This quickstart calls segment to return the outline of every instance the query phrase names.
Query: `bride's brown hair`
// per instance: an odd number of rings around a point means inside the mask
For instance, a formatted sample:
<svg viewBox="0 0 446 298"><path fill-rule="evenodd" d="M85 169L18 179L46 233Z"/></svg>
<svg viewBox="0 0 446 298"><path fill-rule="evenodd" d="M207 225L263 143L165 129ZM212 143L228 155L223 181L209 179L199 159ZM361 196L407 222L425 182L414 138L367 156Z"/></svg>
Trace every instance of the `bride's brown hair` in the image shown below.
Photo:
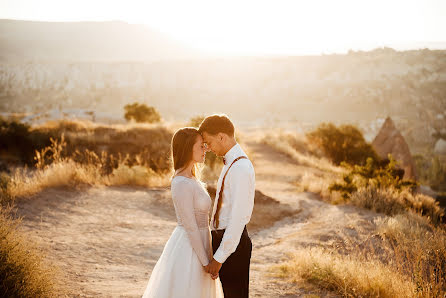
<svg viewBox="0 0 446 298"><path fill-rule="evenodd" d="M176 131L172 139L171 146L172 157L174 170L176 171L183 168L187 166L192 159L193 153L193 147L197 139L200 134L196 128L190 127L186 127L180 129ZM198 171L195 165L192 169L192 176L197 177Z"/></svg>

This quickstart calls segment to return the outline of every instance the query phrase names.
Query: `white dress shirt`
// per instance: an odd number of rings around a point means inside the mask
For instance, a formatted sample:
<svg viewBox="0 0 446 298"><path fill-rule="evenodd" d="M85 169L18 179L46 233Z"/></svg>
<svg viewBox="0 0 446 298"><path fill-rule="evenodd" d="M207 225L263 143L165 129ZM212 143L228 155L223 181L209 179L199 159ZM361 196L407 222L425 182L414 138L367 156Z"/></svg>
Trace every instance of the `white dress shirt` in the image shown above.
<svg viewBox="0 0 446 298"><path fill-rule="evenodd" d="M221 199L222 203L219 215L219 226L214 228L214 217L216 212L218 197L224 175L234 160L240 156L247 156L237 142L225 155L226 163L222 170L217 184L216 197L214 203L211 221L211 228L214 230L226 229L223 238L219 247L214 255L214 259L223 264L229 256L235 251L240 241L241 236L245 226L250 220L254 205L255 187L255 174L253 166L249 159L241 159L234 163L230 169L225 179L225 185Z"/></svg>

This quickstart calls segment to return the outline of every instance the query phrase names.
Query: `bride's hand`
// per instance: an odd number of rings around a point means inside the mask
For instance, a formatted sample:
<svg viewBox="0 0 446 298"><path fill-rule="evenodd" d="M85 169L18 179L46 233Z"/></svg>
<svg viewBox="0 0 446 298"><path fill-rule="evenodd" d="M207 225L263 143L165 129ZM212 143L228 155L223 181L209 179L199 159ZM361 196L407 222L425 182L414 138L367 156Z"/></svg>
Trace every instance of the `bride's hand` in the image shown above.
<svg viewBox="0 0 446 298"><path fill-rule="evenodd" d="M209 264L205 266L203 266L204 271L207 273L209 273Z"/></svg>
<svg viewBox="0 0 446 298"><path fill-rule="evenodd" d="M205 266L203 266L204 271L207 273L208 273L212 276L210 277L215 280L216 279L217 279L219 275L218 273L215 275L210 274L210 269L209 266L211 265L209 264Z"/></svg>

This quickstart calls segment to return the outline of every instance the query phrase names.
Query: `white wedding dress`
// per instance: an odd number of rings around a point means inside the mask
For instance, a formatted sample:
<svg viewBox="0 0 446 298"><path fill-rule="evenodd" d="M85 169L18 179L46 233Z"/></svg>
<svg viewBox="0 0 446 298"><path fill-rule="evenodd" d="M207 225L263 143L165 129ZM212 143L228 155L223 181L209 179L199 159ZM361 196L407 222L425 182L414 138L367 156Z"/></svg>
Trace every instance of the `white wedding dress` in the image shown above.
<svg viewBox="0 0 446 298"><path fill-rule="evenodd" d="M198 180L181 176L176 176L172 179L171 186L172 196L178 223L166 244L162 253L153 270L144 294L142 298L224 298L220 279L213 280L210 275L204 271L203 266L207 265L213 257L212 251L211 236L209 225L209 213L211 206L211 200L207 192Z"/></svg>

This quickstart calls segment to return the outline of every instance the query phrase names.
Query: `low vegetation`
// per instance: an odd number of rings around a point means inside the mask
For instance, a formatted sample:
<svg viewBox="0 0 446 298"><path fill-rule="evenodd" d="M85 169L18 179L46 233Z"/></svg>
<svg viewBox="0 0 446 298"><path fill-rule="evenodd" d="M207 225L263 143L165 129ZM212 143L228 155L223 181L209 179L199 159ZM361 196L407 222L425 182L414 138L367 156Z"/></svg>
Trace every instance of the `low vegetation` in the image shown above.
<svg viewBox="0 0 446 298"><path fill-rule="evenodd" d="M31 242L27 236L18 230L19 220L13 219L9 208L0 207L0 292L2 297L55 297L63 294L63 289L56 276L59 269L46 263L43 255L36 245Z"/></svg>
<svg viewBox="0 0 446 298"><path fill-rule="evenodd" d="M350 126L342 126L338 128L330 124L324 124L315 131L299 138L293 135L281 136L276 139L270 137L266 142L276 149L289 155L299 163L309 167L296 184L303 190L318 193L323 199L335 204L346 203L388 215L375 220L377 238L368 245L354 245L349 248L347 253L334 247L324 248L314 247L300 248L288 261L273 268L274 274L295 282L305 281L316 286L336 293L344 297L443 297L446 293L446 231L444 210L434 198L418 193L419 184L415 181L403 179L404 172L391 157L384 160L379 159L354 128ZM441 166L432 168L431 181L439 181L442 174ZM322 165L320 160L325 157L330 160L330 166ZM330 167L342 170L329 172ZM308 162L307 156L312 157L312 162ZM356 242L352 239L351 244Z"/></svg>
<svg viewBox="0 0 446 298"><path fill-rule="evenodd" d="M372 260L368 260L358 255L343 255L327 250L320 248L309 248L302 249L292 254L289 261L273 268L273 270L276 276L289 279L293 282L296 282L304 280L321 288L335 292L343 297L411 297L415 291L416 285L407 277L377 261Z"/></svg>
<svg viewBox="0 0 446 298"><path fill-rule="evenodd" d="M340 192L345 201L354 205L372 210L389 215L393 215L410 211L416 212L423 216L427 217L432 223L437 225L442 223L444 212L437 201L433 198L416 192L418 185L415 181L402 179L404 173L396 167L396 163L390 155L390 161L377 163L372 158L368 158L367 162L364 166L356 165L352 166L346 165L350 171L343 175L342 182L334 182L329 187L329 192Z"/></svg>
<svg viewBox="0 0 446 298"><path fill-rule="evenodd" d="M9 178L4 178L2 193L2 200L12 200L16 197L23 197L30 196L39 192L46 188L55 187L75 187L83 185L126 185L149 186L160 186L168 184L169 171L162 171L156 172L147 164L147 160L138 154L130 158L129 155L124 156L120 155L116 158L112 155L104 153L99 157L92 151L87 150L82 152L75 151L75 156L67 157L63 153L66 149L67 145L63 133L61 139L51 139L51 145L45 148L40 151L36 151L35 162L36 160L36 168L31 170L27 168L19 168L14 171Z"/></svg>
<svg viewBox="0 0 446 298"><path fill-rule="evenodd" d="M387 257L387 264L399 272L409 277L416 286L414 296L429 297L444 297L446 294L446 230L441 227L434 227L427 218L418 214L412 213L407 214L400 214L393 217L387 217L376 220L378 234L385 240L384 245L388 247L390 252Z"/></svg>

